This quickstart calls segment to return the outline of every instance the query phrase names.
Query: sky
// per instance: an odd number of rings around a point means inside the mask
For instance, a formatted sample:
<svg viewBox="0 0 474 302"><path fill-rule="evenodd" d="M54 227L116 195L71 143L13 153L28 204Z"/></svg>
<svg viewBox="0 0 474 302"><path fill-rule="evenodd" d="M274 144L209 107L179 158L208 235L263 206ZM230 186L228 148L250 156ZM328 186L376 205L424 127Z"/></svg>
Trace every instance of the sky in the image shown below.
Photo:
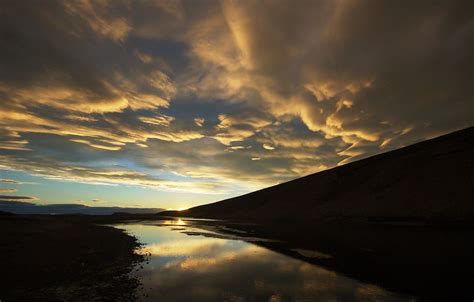
<svg viewBox="0 0 474 302"><path fill-rule="evenodd" d="M474 125L474 5L472 1L359 1L355 0L313 1L225 1L144 1L136 0L18 1L0 1L0 202L21 201L42 204L80 203L89 205L151 207L178 209L220 200L320 171Z"/></svg>

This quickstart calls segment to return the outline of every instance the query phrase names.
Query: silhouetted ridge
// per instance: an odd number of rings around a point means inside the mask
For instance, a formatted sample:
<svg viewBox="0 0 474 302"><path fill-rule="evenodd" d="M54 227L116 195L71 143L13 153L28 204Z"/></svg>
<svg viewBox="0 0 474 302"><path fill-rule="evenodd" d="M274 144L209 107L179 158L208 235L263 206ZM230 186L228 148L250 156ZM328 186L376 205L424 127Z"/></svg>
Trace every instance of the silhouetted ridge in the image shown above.
<svg viewBox="0 0 474 302"><path fill-rule="evenodd" d="M341 221L367 221L371 222L390 221L396 222L425 221L448 222L472 222L474 214L474 127L465 129L399 149L354 162L241 196L193 208L180 212L163 212L162 215L168 215L231 219L256 220L312 220L316 222Z"/></svg>

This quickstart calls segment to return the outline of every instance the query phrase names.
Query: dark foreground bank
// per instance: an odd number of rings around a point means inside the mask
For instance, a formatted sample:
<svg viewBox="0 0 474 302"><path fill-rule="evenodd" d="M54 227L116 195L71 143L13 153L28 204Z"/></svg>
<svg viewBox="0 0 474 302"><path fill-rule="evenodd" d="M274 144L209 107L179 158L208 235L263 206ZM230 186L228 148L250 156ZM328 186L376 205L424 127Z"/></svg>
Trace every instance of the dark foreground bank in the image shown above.
<svg viewBox="0 0 474 302"><path fill-rule="evenodd" d="M139 285L138 281L129 277L128 274L136 263L144 259L140 256L135 254L134 249L140 245L136 239L120 230L111 227L96 225L89 220L75 219L65 216L10 216L0 215L0 263L2 278L0 285L0 298L1 302L16 301L132 301L136 298Z"/></svg>

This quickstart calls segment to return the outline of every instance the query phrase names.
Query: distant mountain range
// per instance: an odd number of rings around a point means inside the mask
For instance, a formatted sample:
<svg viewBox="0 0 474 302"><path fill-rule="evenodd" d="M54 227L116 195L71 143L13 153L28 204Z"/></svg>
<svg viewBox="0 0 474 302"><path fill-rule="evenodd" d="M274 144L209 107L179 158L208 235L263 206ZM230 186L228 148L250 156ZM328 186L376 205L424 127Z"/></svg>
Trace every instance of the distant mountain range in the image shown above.
<svg viewBox="0 0 474 302"><path fill-rule="evenodd" d="M110 215L116 213L145 214L154 214L164 210L163 209L157 208L143 208L121 207L94 207L78 204L54 204L40 205L28 202L6 201L0 201L0 211L17 214L77 214L100 215Z"/></svg>
<svg viewBox="0 0 474 302"><path fill-rule="evenodd" d="M270 221L345 222L386 222L403 224L423 221L434 222L474 222L474 126L466 129L425 141L393 151L371 157L244 195L178 212L170 211L162 212L157 215L183 216L207 218Z"/></svg>

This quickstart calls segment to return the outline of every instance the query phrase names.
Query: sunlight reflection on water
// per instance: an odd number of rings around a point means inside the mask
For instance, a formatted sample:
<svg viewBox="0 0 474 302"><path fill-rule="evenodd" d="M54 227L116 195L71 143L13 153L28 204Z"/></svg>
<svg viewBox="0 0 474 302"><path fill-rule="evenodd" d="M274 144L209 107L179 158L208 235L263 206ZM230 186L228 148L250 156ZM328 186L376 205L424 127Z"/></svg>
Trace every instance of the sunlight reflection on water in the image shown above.
<svg viewBox="0 0 474 302"><path fill-rule="evenodd" d="M181 219L177 219L175 220L164 220L162 223L166 225L175 225L182 226L186 225L186 222Z"/></svg>
<svg viewBox="0 0 474 302"><path fill-rule="evenodd" d="M201 231L180 219L158 224L124 224L116 226L136 236L145 245L140 252L150 254L149 261L141 270L135 272L144 286L142 301L149 301L410 301L409 298L387 291L379 287L354 280L312 264L286 256L257 245L240 240L194 236L182 233L182 228L177 230L175 226L185 226L188 232Z"/></svg>

